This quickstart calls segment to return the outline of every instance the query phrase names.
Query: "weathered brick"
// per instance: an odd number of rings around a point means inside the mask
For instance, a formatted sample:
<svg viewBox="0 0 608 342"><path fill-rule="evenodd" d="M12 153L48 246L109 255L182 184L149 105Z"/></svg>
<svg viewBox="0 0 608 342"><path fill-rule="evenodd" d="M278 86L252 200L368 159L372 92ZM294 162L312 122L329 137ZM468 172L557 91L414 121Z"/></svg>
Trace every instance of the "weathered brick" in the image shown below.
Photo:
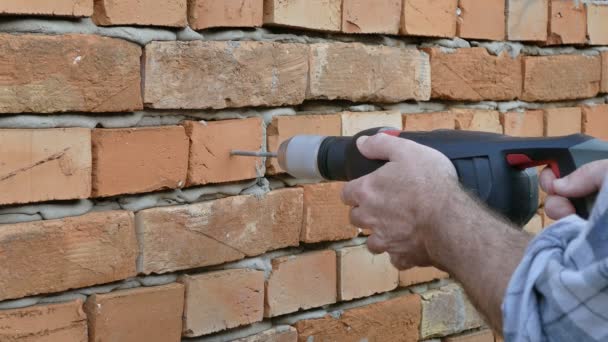
<svg viewBox="0 0 608 342"><path fill-rule="evenodd" d="M165 126L161 127L129 128L125 129L96 129L92 131L92 144L93 166L92 179L93 196L101 197L122 194L148 192L157 190L181 188L185 185L188 166L189 141L182 126Z"/></svg>
<svg viewBox="0 0 608 342"><path fill-rule="evenodd" d="M320 43L311 45L310 52L310 61L309 84L307 95L307 99L327 99L331 100L340 99L353 101L398 102L411 99L418 100L426 100L430 99L431 80L429 60L427 55L415 49L353 43Z"/></svg>
<svg viewBox="0 0 608 342"><path fill-rule="evenodd" d="M406 35L422 36L441 37L454 37L456 33L457 19L457 4L458 0L441 0L437 1L419 0L403 0L403 9L400 33Z"/></svg>
<svg viewBox="0 0 608 342"><path fill-rule="evenodd" d="M561 136L579 133L581 132L582 120L582 113L581 108L575 107L570 108L551 108L545 109L545 136L551 137L557 136Z"/></svg>
<svg viewBox="0 0 608 342"><path fill-rule="evenodd" d="M188 136L190 140L190 153L187 182L188 186L212 183L221 183L256 178L263 166L262 158L247 158L231 156L230 150L260 151L263 144L263 125L261 117L238 120L226 120L204 123L189 121L184 124Z"/></svg>
<svg viewBox="0 0 608 342"><path fill-rule="evenodd" d="M168 0L163 1L149 0L95 0L95 12L92 18L95 24L102 26L123 25L146 25L176 27L183 27L187 26L187 19L186 15L187 9L187 0Z"/></svg>
<svg viewBox="0 0 608 342"><path fill-rule="evenodd" d="M232 342L298 342L298 337L297 330L290 326L279 326L262 332L255 335L235 340Z"/></svg>
<svg viewBox="0 0 608 342"><path fill-rule="evenodd" d="M335 303L337 298L337 283L336 256L335 251L325 251L312 252L293 256L280 257L272 260L272 271L266 283L264 317L272 317L297 311L301 309L307 309Z"/></svg>
<svg viewBox="0 0 608 342"><path fill-rule="evenodd" d="M342 122L342 136L353 136L362 131L368 129L382 127L391 127L400 130L402 129L402 121L401 114L397 111L393 112L346 112L341 114Z"/></svg>
<svg viewBox="0 0 608 342"><path fill-rule="evenodd" d="M501 125L499 112L488 110L464 109L454 109L453 111L456 116L456 128L460 130L480 131L503 134L503 129Z"/></svg>
<svg viewBox="0 0 608 342"><path fill-rule="evenodd" d="M602 52L601 55L602 60L601 65L602 65L601 78L601 92L604 93L608 93L608 52Z"/></svg>
<svg viewBox="0 0 608 342"><path fill-rule="evenodd" d="M499 100L512 100L520 96L522 89L522 69L520 57L513 58L505 52L498 56L490 55L485 48L468 48L458 49L453 52L444 52L439 48L425 49L430 54L432 75L432 97L442 99L468 101Z"/></svg>
<svg viewBox="0 0 608 342"><path fill-rule="evenodd" d="M399 272L399 286L406 287L417 284L431 282L436 280L448 278L450 275L433 267L416 267L411 269L402 271Z"/></svg>
<svg viewBox="0 0 608 342"><path fill-rule="evenodd" d="M508 40L521 41L546 41L549 21L549 0L507 0L507 36Z"/></svg>
<svg viewBox="0 0 608 342"><path fill-rule="evenodd" d="M608 6L605 4L586 4L587 8L587 30L589 39L589 43L593 45L608 45L608 22L606 19L608 16Z"/></svg>
<svg viewBox="0 0 608 342"><path fill-rule="evenodd" d="M544 112L541 110L528 110L530 111L518 112L508 112L501 115L501 120L504 130L504 134L516 137L542 137L544 134Z"/></svg>
<svg viewBox="0 0 608 342"><path fill-rule="evenodd" d="M130 289L103 294L93 294L87 300L85 308L89 322L89 333L90 341L142 341L153 342L180 341L182 330L182 315L184 307L184 285L175 283L162 286ZM146 321L152 324L141 324Z"/></svg>
<svg viewBox="0 0 608 342"><path fill-rule="evenodd" d="M524 227L525 231L535 235L539 234L542 230L543 228L542 217L537 214L532 217L532 218Z"/></svg>
<svg viewBox="0 0 608 342"><path fill-rule="evenodd" d="M375 33L398 34L400 25L402 4L402 0L378 0L371 2L367 0L343 0L342 9L342 31L348 33Z"/></svg>
<svg viewBox="0 0 608 342"><path fill-rule="evenodd" d="M264 310L264 272L247 269L236 269L232 270L219 271L198 275L185 275L178 280L186 286L186 294L183 325L183 335L189 337L198 336L256 322L262 321Z"/></svg>
<svg viewBox="0 0 608 342"><path fill-rule="evenodd" d="M50 1L28 0L3 0L0 4L0 14L37 15L60 16L64 16L85 17L93 14L93 0L58 0Z"/></svg>
<svg viewBox="0 0 608 342"><path fill-rule="evenodd" d="M582 109L583 116L582 123L582 132L600 139L608 141L608 105L598 105L596 106L584 106Z"/></svg>
<svg viewBox="0 0 608 342"><path fill-rule="evenodd" d="M458 6L461 12L458 18L457 36L467 39L480 39L501 41L505 39L506 30L505 25L505 0L487 0L483 1L473 0L459 0Z"/></svg>
<svg viewBox="0 0 608 342"><path fill-rule="evenodd" d="M195 30L200 30L215 27L258 27L263 25L263 6L264 0L248 0L226 1L189 0L188 16L190 27Z"/></svg>
<svg viewBox="0 0 608 342"><path fill-rule="evenodd" d="M341 136L341 117L338 115L299 115L297 116L275 116L267 129L267 147L269 151L277 151L281 143L290 138L296 135L305 134L311 135L334 136ZM267 173L271 175L284 172L275 158L269 158L267 161Z"/></svg>
<svg viewBox="0 0 608 342"><path fill-rule="evenodd" d="M404 129L407 131L430 131L438 129L455 129L456 121L456 117L454 113L450 112L436 112L434 113L406 114L403 115L403 119Z"/></svg>
<svg viewBox="0 0 608 342"><path fill-rule="evenodd" d="M0 130L0 189L0 204L12 204L54 200L80 199L89 197L91 192L91 134L89 129L71 128L73 129L8 129Z"/></svg>
<svg viewBox="0 0 608 342"><path fill-rule="evenodd" d="M269 250L298 245L299 236L302 223L302 189L284 189L271 192L260 198L252 195L230 197L191 205L148 209L136 213L136 221L141 253L139 261L139 271L146 274L155 273L164 273L179 270L214 265L264 253Z"/></svg>
<svg viewBox="0 0 608 342"><path fill-rule="evenodd" d="M552 45L567 44L585 44L587 40L587 28L586 7L581 3L571 0L550 0L550 17L548 38L547 43Z"/></svg>
<svg viewBox="0 0 608 342"><path fill-rule="evenodd" d="M189 42L152 42L145 47L145 64L144 101L150 108L167 109L194 109L254 106L275 106L299 104L304 100L306 91L308 67L308 46L301 44L287 44L266 42L210 41L193 41Z"/></svg>
<svg viewBox="0 0 608 342"><path fill-rule="evenodd" d="M538 101L554 101L594 97L598 95L601 75L601 60L599 56L568 55L558 55L554 56L532 56L524 57L524 82L522 100L531 102Z"/></svg>
<svg viewBox="0 0 608 342"><path fill-rule="evenodd" d="M140 65L141 47L123 40L91 35L42 35L26 34L22 35L0 34L0 46L2 82L0 86L0 113L46 113L76 111L93 112L117 112L138 110L142 108L140 77Z"/></svg>
<svg viewBox="0 0 608 342"><path fill-rule="evenodd" d="M0 269L0 300L9 299L44 293L52 293L125 279L136 275L136 259L138 252L132 213L121 211L109 211L88 214L79 217L5 225L0 230L0 264L12 267Z"/></svg>
<svg viewBox="0 0 608 342"><path fill-rule="evenodd" d="M342 6L342 0L264 0L264 24L273 25L302 28L317 30L332 31L340 31L342 14L341 8Z"/></svg>
<svg viewBox="0 0 608 342"><path fill-rule="evenodd" d="M479 331L470 333L466 333L462 335L452 336L442 339L443 342L495 342L494 335L491 330L486 329Z"/></svg>
<svg viewBox="0 0 608 342"><path fill-rule="evenodd" d="M333 341L337 342L358 341L380 341L387 342L410 341L418 341L418 329L421 319L421 303L419 295L407 295L381 302L346 310L339 315L327 315L322 318L299 321L295 325L298 332L300 342L311 341Z"/></svg>

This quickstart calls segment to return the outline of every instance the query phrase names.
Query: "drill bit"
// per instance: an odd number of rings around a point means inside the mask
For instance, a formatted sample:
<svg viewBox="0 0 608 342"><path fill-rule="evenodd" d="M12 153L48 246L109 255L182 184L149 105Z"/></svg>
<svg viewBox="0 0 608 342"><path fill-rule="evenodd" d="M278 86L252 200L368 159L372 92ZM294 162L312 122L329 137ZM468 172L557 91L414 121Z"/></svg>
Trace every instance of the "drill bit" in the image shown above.
<svg viewBox="0 0 608 342"><path fill-rule="evenodd" d="M256 157L277 158L278 156L279 155L275 152L258 152L250 151L232 150L230 154L233 156L237 156Z"/></svg>

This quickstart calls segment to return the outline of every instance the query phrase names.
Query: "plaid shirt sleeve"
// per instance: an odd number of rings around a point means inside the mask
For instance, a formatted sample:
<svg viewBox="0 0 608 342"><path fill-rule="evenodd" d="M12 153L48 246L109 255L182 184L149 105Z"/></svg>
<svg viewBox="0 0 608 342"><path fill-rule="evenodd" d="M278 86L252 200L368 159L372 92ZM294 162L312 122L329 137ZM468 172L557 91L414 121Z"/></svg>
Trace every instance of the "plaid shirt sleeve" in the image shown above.
<svg viewBox="0 0 608 342"><path fill-rule="evenodd" d="M597 198L595 207L588 222L574 215L563 219L546 229L533 240L528 247L524 257L511 279L502 306L505 341L608 341L608 178L605 179L603 188Z"/></svg>

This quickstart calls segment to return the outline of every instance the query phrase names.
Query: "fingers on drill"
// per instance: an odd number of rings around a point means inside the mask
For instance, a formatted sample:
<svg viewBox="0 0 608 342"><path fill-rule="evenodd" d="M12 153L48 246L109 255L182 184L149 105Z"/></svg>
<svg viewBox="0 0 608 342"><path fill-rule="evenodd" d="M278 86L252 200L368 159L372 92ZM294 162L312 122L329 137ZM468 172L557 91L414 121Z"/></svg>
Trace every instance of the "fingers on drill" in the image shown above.
<svg viewBox="0 0 608 342"><path fill-rule="evenodd" d="M573 205L567 198L559 196L550 195L546 198L545 203L545 211L548 216L553 219L557 220L575 213L575 209Z"/></svg>
<svg viewBox="0 0 608 342"><path fill-rule="evenodd" d="M406 149L403 145L407 140L401 138L395 137L380 133L370 137L362 137L357 140L357 146L360 152L368 159L393 161L398 160L401 153Z"/></svg>
<svg viewBox="0 0 608 342"><path fill-rule="evenodd" d="M355 207L350 209L350 220L351 224L357 227L364 228L373 229L375 226L375 221L371 215L366 214L362 208L358 207Z"/></svg>
<svg viewBox="0 0 608 342"><path fill-rule="evenodd" d="M556 178L551 168L547 167L543 169L540 175L539 179L542 190L549 195L553 195L554 193L553 187L553 183L556 179Z"/></svg>
<svg viewBox="0 0 608 342"><path fill-rule="evenodd" d="M387 251L387 246L385 242L376 234L372 234L368 239L367 242L367 246L369 251L374 254L381 254Z"/></svg>
<svg viewBox="0 0 608 342"><path fill-rule="evenodd" d="M563 197L583 197L595 193L601 188L602 184L608 173L608 160L602 160L586 164L581 167L568 176L553 182L553 189L554 193Z"/></svg>

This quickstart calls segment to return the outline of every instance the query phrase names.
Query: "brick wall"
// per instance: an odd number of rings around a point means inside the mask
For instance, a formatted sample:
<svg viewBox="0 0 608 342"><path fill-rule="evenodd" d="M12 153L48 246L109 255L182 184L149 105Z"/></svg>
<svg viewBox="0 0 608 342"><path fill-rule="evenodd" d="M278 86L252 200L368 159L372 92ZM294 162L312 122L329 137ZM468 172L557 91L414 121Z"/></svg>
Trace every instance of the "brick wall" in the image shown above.
<svg viewBox="0 0 608 342"><path fill-rule="evenodd" d="M494 341L495 337L448 274L429 267L397 272L386 255L372 256L364 246L366 231L348 223L348 209L340 201L341 183L312 183L287 177L275 161L229 157L230 149L273 150L284 140L296 134L352 135L368 127L391 125L408 130L456 129L489 131L518 136L552 136L582 132L608 140L608 46L608 4L561 0L371 0L165 0L63 0L59 1L2 0L0 7L0 266L0 340L57 341L316 341ZM525 228L536 233L552 222L541 209Z"/></svg>

